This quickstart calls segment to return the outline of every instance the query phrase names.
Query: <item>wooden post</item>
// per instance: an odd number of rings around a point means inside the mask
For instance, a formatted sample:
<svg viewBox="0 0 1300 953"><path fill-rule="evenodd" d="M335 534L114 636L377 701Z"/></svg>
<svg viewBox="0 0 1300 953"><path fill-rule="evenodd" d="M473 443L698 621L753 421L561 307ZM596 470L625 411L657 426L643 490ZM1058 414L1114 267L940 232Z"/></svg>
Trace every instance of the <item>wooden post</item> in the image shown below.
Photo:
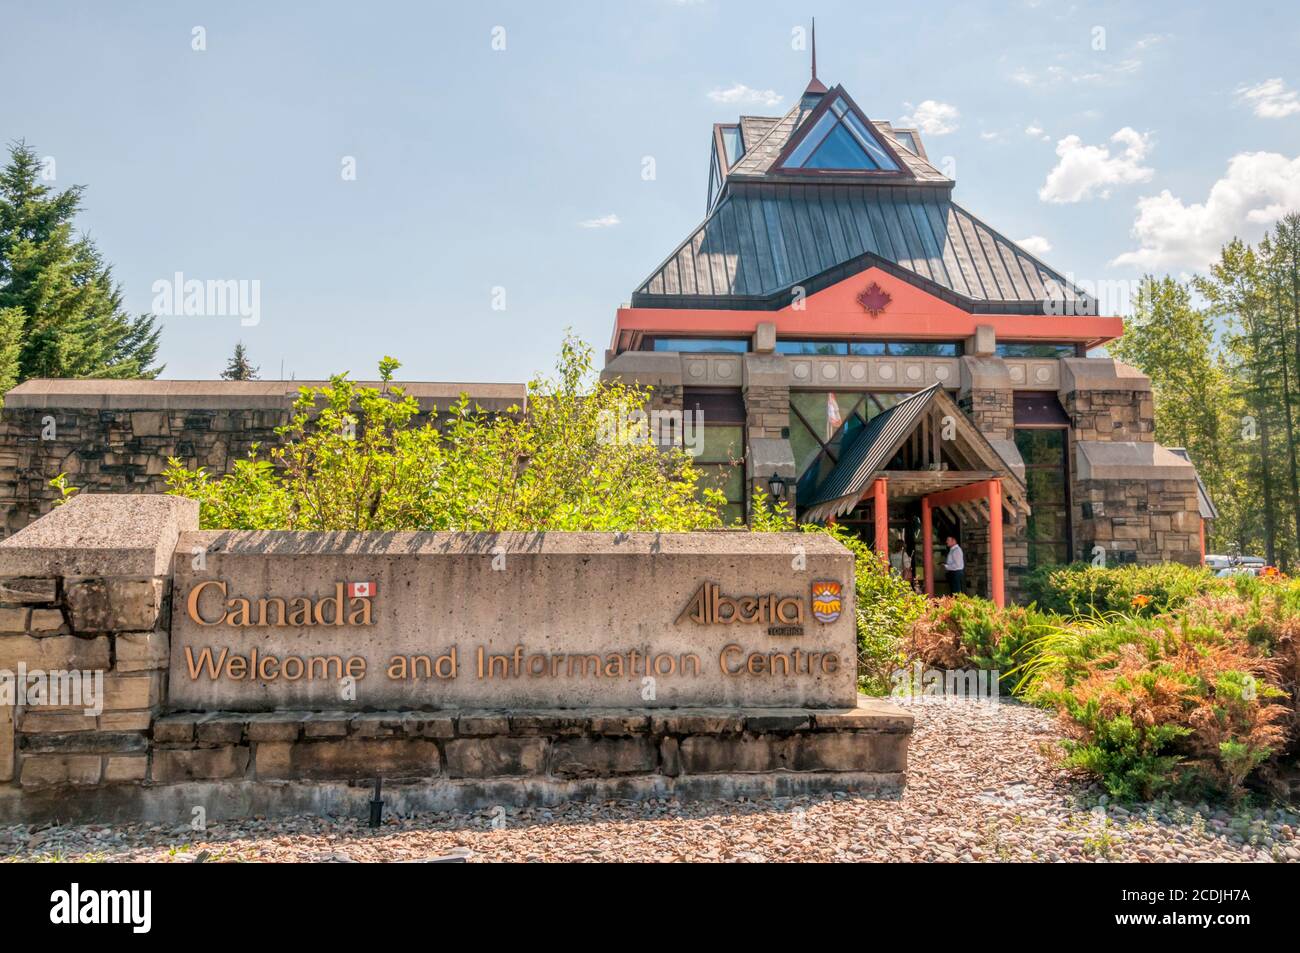
<svg viewBox="0 0 1300 953"><path fill-rule="evenodd" d="M883 558L888 559L889 553L887 482L887 478L879 477L874 482L873 488L874 492L875 549Z"/></svg>
<svg viewBox="0 0 1300 953"><path fill-rule="evenodd" d="M931 504L927 496L921 499L921 526L925 591L928 596L934 596L934 583Z"/></svg>
<svg viewBox="0 0 1300 953"><path fill-rule="evenodd" d="M1002 506L1000 478L988 480L989 534L990 592L992 600L999 608L1005 607L1004 584L1005 569L1004 564L1003 541Z"/></svg>

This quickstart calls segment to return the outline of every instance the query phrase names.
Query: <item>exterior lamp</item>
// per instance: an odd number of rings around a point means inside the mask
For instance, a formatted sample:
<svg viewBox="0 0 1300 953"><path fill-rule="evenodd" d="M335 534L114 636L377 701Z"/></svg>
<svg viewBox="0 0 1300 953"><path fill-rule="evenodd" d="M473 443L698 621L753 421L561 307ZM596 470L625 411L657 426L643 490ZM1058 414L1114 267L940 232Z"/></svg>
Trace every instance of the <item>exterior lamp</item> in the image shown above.
<svg viewBox="0 0 1300 953"><path fill-rule="evenodd" d="M787 488L787 481L775 471L768 480L768 488L772 497L779 500L784 500Z"/></svg>

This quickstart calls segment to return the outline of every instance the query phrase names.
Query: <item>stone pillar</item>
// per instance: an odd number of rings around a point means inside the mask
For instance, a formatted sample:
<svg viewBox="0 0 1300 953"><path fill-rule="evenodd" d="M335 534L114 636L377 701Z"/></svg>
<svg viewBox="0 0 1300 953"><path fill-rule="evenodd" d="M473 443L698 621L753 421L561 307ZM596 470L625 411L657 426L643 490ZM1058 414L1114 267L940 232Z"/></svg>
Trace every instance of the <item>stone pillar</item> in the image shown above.
<svg viewBox="0 0 1300 953"><path fill-rule="evenodd" d="M1199 543L1200 512L1193 464L1154 442L1154 409L1149 378L1133 368L1111 359L1062 359L1060 400L1073 425L1073 476L1072 491L1075 559L1094 561L1100 554L1107 564L1177 562L1195 566L1200 562Z"/></svg>
<svg viewBox="0 0 1300 953"><path fill-rule="evenodd" d="M769 352L744 354L742 369L742 387L746 412L747 482L750 494L749 506L752 510L754 494L759 487L767 493L767 481L774 470L788 481L787 500L793 512L795 497L795 462L789 440L789 389L788 364L784 355Z"/></svg>
<svg viewBox="0 0 1300 953"><path fill-rule="evenodd" d="M0 670L57 673L64 688L82 686L76 698L28 698L0 713L0 783L16 783L25 789L117 783L143 783L148 777L149 731L164 699L169 652L168 636L171 562L179 533L198 528L198 503L177 497L80 495L0 544Z"/></svg>

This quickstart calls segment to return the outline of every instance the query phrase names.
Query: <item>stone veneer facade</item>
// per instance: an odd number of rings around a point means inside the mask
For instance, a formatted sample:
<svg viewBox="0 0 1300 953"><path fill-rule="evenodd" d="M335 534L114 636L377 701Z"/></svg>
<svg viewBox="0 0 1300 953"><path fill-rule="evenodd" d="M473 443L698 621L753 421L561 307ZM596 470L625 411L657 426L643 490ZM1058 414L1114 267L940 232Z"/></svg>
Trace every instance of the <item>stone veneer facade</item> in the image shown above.
<svg viewBox="0 0 1300 953"><path fill-rule="evenodd" d="M773 471L789 481L791 504L796 466L787 433L791 390L901 391L941 382L1018 475L1025 472L1015 442L1017 393L1055 393L1068 420L1068 448L1073 560L1096 561L1104 549L1106 564L1174 562L1200 564L1201 511L1194 466L1154 442L1154 408L1149 379L1131 367L1108 358L998 358L993 328L984 325L966 342L964 357L860 357L776 354L774 325L760 324L747 354L723 354L627 351L607 354L603 376L653 386L657 393L683 394L686 388L740 389L746 407L746 473L750 492L765 488ZM1021 581L1029 563L1026 517L1020 516L1004 524L1004 565L1006 592L1012 600L1022 594ZM986 524L962 523L968 582L982 595L989 594ZM683 409L670 400L663 403L667 409Z"/></svg>

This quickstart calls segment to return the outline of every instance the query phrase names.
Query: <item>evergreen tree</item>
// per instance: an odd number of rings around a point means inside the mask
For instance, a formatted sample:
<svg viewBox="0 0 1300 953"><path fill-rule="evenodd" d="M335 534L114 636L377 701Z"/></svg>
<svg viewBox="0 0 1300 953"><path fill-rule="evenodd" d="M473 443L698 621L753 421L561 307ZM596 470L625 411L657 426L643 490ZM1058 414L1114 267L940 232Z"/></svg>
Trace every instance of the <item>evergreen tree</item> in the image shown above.
<svg viewBox="0 0 1300 953"><path fill-rule="evenodd" d="M40 182L40 160L33 149L21 141L10 146L8 163L0 172L0 386L36 377L83 377L128 378L155 377L161 368L155 365L160 331L151 315L132 317L123 310L121 287L114 282L111 270L90 238L73 234L73 220L80 209L82 187L77 185L57 193Z"/></svg>
<svg viewBox="0 0 1300 953"><path fill-rule="evenodd" d="M243 381L258 380L260 368L253 366L248 358L246 350L242 342L237 342L233 355L228 361L225 369L220 375L221 379L233 381Z"/></svg>

